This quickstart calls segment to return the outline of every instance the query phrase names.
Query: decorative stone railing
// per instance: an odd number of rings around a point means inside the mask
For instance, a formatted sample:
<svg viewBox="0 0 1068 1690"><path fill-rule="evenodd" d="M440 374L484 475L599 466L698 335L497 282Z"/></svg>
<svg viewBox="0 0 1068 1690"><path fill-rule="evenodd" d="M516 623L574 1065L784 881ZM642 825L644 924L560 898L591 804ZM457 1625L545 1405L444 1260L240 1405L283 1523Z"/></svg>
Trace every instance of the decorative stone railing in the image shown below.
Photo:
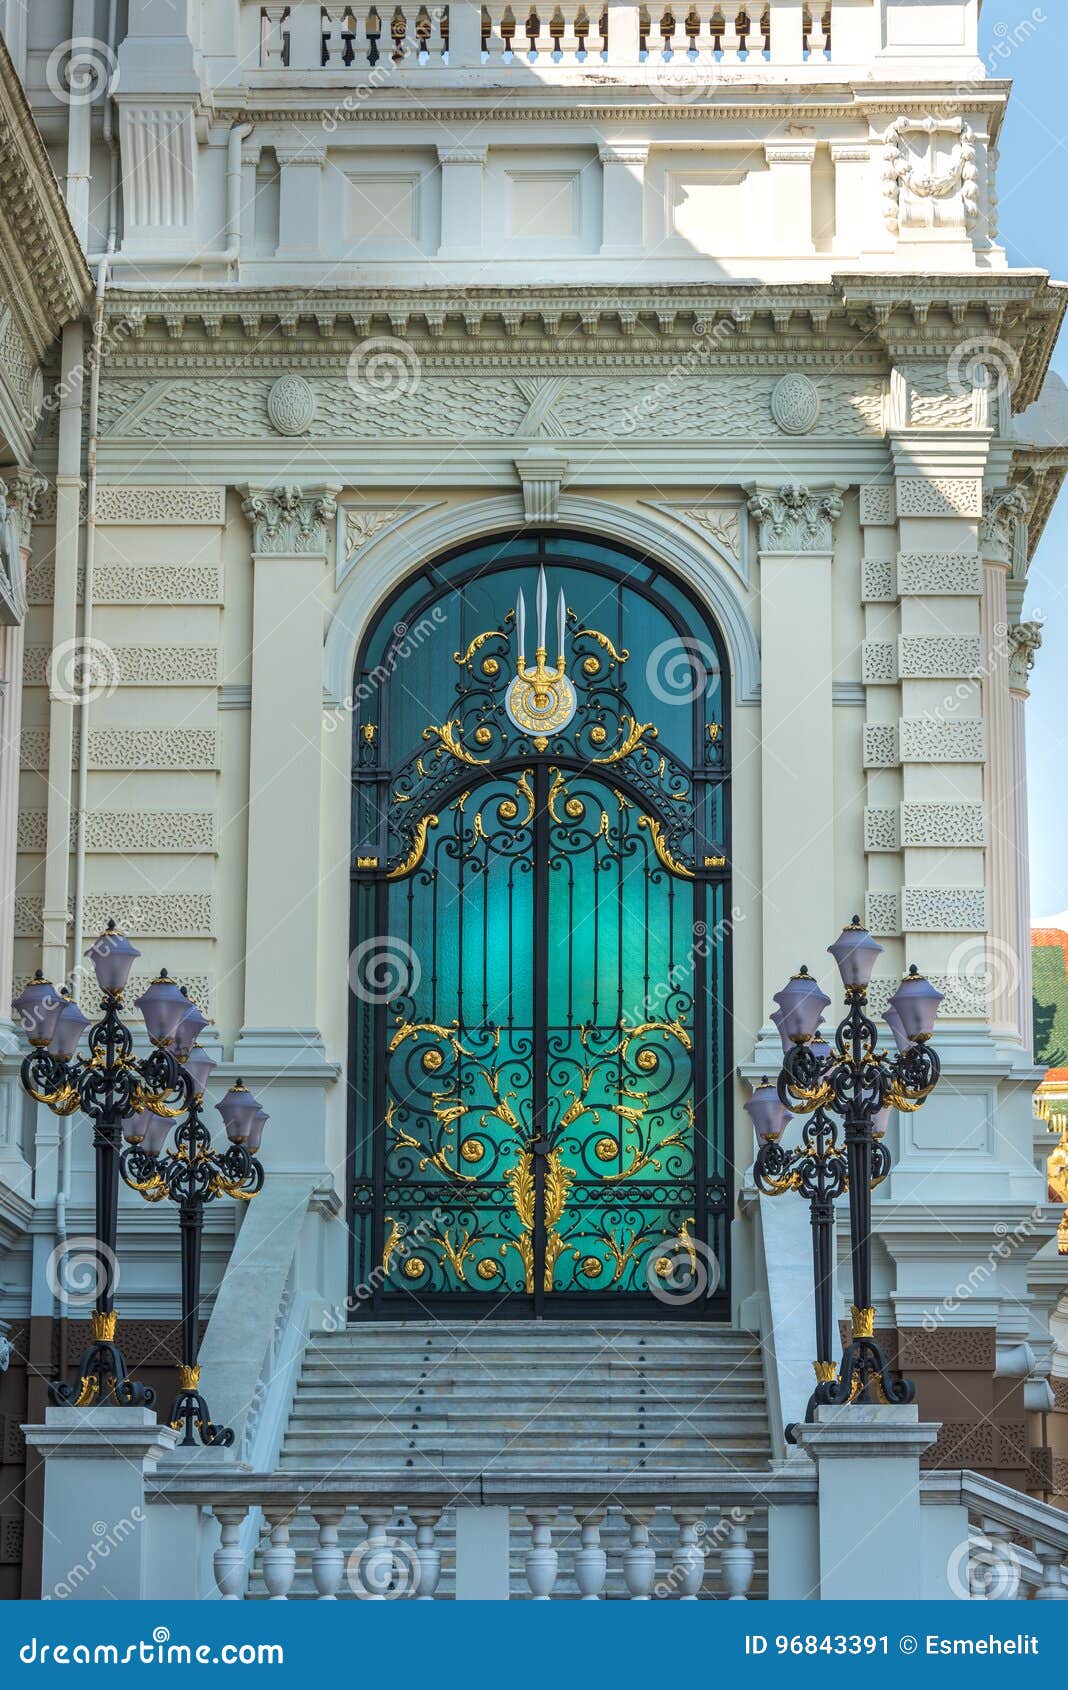
<svg viewBox="0 0 1068 1690"><path fill-rule="evenodd" d="M145 1489L148 1504L211 1510L221 1534L212 1558L215 1585L222 1599L241 1600L257 1594L250 1578L250 1526L257 1517L264 1538L257 1576L271 1599L288 1599L300 1574L307 1572L317 1600L352 1594L373 1599L441 1597L442 1554L437 1531L445 1515L455 1558L449 1585L456 1595L506 1594L517 1539L527 1589L535 1601L568 1595L601 1600L609 1583L627 1599L695 1599L708 1595L706 1573L729 1600L749 1600L754 1574L753 1515L766 1509L772 1489L777 1503L815 1501L815 1478L810 1473L680 1475L669 1490L637 1475L474 1477L469 1482L370 1476L355 1480L206 1473L163 1472ZM308 1540L308 1519L315 1523L308 1547L299 1552L292 1538Z"/></svg>
<svg viewBox="0 0 1068 1690"><path fill-rule="evenodd" d="M960 1594L987 1600L1068 1600L1068 1514L970 1470L926 1474L922 1480L921 1498L926 1507L962 1505L966 1509L970 1530L968 1543L955 1579Z"/></svg>
<svg viewBox="0 0 1068 1690"><path fill-rule="evenodd" d="M757 74L769 65L825 65L833 59L834 0L755 0L747 6L732 0L694 0L686 5L636 4L631 0L558 0L539 6L531 0L491 0L483 7L461 0L449 5L432 4L323 6L312 0L294 0L294 4L247 7L245 28L259 24L258 64L261 71L349 73L358 78L374 73L470 69L530 70L541 76L563 68L598 73L611 66L642 68L643 78L663 71L713 75L720 68L747 69ZM848 11L847 55L856 62L875 22L875 7L854 2ZM255 63L255 43L249 40L246 61Z"/></svg>

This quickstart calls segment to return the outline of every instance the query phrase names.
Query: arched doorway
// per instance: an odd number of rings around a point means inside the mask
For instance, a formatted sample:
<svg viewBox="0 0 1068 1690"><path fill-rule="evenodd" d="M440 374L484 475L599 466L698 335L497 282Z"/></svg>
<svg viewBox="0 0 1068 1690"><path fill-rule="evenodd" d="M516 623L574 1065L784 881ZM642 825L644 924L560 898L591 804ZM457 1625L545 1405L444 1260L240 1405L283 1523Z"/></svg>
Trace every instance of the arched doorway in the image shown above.
<svg viewBox="0 0 1068 1690"><path fill-rule="evenodd" d="M522 535L464 548L412 576L379 615L359 654L354 687L350 1086L351 1200L356 1308L394 1318L431 1312L621 1316L630 1313L726 1318L729 1157L729 686L720 634L684 588L649 560L571 534Z"/></svg>

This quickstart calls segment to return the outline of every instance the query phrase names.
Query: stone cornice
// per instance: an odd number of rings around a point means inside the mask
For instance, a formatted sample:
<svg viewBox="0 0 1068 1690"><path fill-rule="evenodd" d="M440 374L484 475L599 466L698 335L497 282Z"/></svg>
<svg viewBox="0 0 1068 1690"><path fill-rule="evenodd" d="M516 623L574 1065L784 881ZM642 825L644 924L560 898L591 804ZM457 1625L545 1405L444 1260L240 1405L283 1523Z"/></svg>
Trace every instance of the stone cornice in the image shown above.
<svg viewBox="0 0 1068 1690"><path fill-rule="evenodd" d="M297 287L166 289L115 288L109 296L109 321L132 324L132 334L111 334L107 368L112 375L152 368L187 373L194 348L199 372L232 371L236 357L245 368L302 365L337 359L343 347L378 331L413 340L431 360L469 364L504 347L515 365L535 354L540 368L598 366L608 355L623 364L686 356L700 368L746 366L765 354L769 366L788 367L792 356L850 358L856 367L883 371L894 356L942 358L974 334L993 333L1013 346L1021 366L1014 399L1022 408L1037 395L1067 303L1068 292L1050 284L1044 271L1019 271L996 275L839 275L824 283L595 286L442 289Z"/></svg>
<svg viewBox="0 0 1068 1690"><path fill-rule="evenodd" d="M36 357L40 360L65 323L82 315L88 306L92 289L91 278L43 142L32 116L22 85L0 35L0 234L0 278L4 292L23 324Z"/></svg>
<svg viewBox="0 0 1068 1690"><path fill-rule="evenodd" d="M305 123L319 125L327 111L340 131L350 124L423 122L444 116L455 122L541 123L654 122L659 126L702 119L719 122L783 121L889 121L902 113L926 115L931 112L985 114L992 140L996 138L1012 84L980 78L963 89L960 79L859 84L859 77L827 82L737 78L719 68L706 98L670 103L654 85L637 85L622 72L613 86L610 71L601 66L593 85L587 72L558 73L558 79L551 85L530 86L509 75L492 78L480 73L466 85L421 76L406 86L375 87L355 75L327 76L292 87L288 72L244 90L215 89L216 115L259 125ZM346 103L344 94L360 96Z"/></svg>

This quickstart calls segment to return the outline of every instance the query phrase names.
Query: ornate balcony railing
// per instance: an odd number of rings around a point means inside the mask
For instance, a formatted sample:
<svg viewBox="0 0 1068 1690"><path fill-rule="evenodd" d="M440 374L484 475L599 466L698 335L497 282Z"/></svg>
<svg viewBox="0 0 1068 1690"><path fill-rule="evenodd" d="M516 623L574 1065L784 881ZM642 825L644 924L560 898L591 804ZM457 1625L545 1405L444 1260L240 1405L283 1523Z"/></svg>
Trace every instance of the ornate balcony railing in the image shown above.
<svg viewBox="0 0 1068 1690"><path fill-rule="evenodd" d="M259 68L263 70L351 72L356 78L380 67L407 70L493 67L541 72L562 68L597 71L611 65L713 72L719 67L756 69L770 63L823 64L832 59L833 0L816 0L798 7L793 0L755 0L748 5L689 0L687 4L634 4L619 0L492 0L478 8L467 0L449 6L417 0L405 5L366 4L340 7L295 0L291 6L259 6Z"/></svg>

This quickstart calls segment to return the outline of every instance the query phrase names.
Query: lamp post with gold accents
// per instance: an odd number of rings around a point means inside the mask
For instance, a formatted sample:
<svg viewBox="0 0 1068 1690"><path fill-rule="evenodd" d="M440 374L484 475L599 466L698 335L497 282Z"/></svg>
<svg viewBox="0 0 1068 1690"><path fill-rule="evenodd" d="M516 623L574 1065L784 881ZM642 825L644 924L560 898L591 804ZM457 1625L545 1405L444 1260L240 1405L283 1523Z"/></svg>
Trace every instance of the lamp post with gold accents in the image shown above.
<svg viewBox="0 0 1068 1690"><path fill-rule="evenodd" d="M152 1132L166 1134L168 1121L185 1108L186 1086L173 1046L174 1032L191 1005L164 969L137 1001L152 1047L147 1057L134 1058L132 1033L119 1014L132 965L140 954L111 922L86 953L93 965L102 996L100 1019L92 1024L70 997L38 973L14 1004L32 1049L20 1068L25 1092L60 1116L83 1112L92 1123L95 1159L96 1305L91 1316L91 1341L82 1359L76 1386L55 1380L49 1387L49 1399L55 1406L152 1406L154 1392L130 1378L126 1362L116 1339L118 1318L115 1303L119 1155L124 1125L134 1114L152 1123ZM87 1028L88 1056L77 1056L77 1048Z"/></svg>
<svg viewBox="0 0 1068 1690"><path fill-rule="evenodd" d="M845 991L846 1011L831 1042L817 1035L830 1001L804 966L775 998L778 1009L771 1019L782 1039L783 1063L775 1085L763 1080L746 1105L759 1140L754 1172L759 1189L771 1196L797 1189L811 1204L817 1335L816 1385L805 1416L811 1421L817 1406L864 1402L911 1403L916 1390L909 1380L893 1376L875 1338L871 1286L871 1192L890 1173L891 1156L883 1140L891 1107L910 1113L922 1106L940 1078L940 1060L929 1042L942 996L913 966L902 980L883 1015L897 1045L893 1054L878 1050L878 1030L868 1013L868 986L880 946L855 917L829 951L837 963ZM852 1284L852 1337L838 1364L833 1359L833 1225L835 1200L847 1191L849 1198ZM779 1141L792 1115L807 1116L800 1147L788 1151ZM840 1140L837 1115L845 1131Z"/></svg>
<svg viewBox="0 0 1068 1690"><path fill-rule="evenodd" d="M181 1317L182 1357L179 1367L179 1388L168 1411L168 1423L183 1434L182 1445L195 1445L197 1435L205 1446L226 1447L233 1443L233 1429L214 1423L200 1389L199 1342L201 1252L205 1204L224 1196L249 1201L262 1189L265 1174L257 1155L268 1115L239 1079L217 1106L230 1141L225 1151L214 1150L210 1133L200 1116L205 1083L216 1063L195 1041L208 1022L195 1005L177 1029L176 1040L186 1086L187 1110L175 1130L174 1149L163 1151L168 1128L159 1136L151 1119L131 1117L123 1124L127 1143L121 1158L122 1179L149 1203L169 1199L178 1207L181 1248Z"/></svg>

